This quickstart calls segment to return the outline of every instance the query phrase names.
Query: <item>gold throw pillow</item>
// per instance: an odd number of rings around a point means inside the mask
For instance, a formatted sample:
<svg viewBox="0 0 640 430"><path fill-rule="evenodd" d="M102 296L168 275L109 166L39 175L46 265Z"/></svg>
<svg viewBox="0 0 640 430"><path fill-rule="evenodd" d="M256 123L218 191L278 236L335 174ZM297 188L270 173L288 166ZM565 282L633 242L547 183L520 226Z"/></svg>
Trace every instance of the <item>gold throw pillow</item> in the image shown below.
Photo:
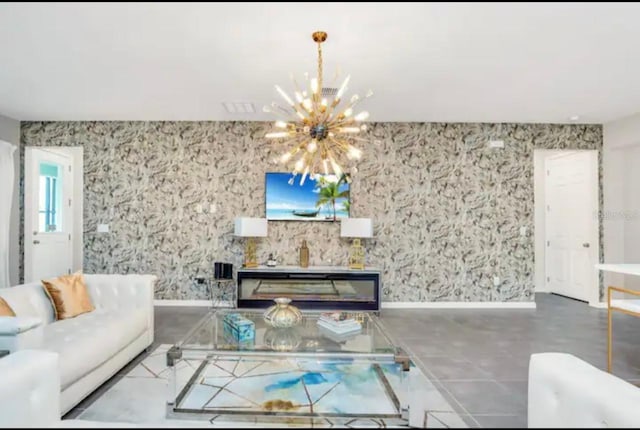
<svg viewBox="0 0 640 430"><path fill-rule="evenodd" d="M87 312L93 311L95 308L91 302L81 271L70 275L65 275L55 278L47 280L42 280L44 288L53 306L56 320L61 320L71 318Z"/></svg>
<svg viewBox="0 0 640 430"><path fill-rule="evenodd" d="M13 310L12 309L4 299L0 297L0 316L8 316L13 317L11 316L16 316Z"/></svg>

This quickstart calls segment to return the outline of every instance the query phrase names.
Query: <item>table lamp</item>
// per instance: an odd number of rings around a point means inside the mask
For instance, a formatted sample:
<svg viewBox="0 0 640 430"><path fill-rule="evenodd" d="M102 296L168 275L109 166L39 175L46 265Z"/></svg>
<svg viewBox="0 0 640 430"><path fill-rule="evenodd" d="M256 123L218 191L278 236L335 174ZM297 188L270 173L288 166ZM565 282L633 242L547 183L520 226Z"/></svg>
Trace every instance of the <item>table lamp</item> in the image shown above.
<svg viewBox="0 0 640 430"><path fill-rule="evenodd" d="M245 256L244 267L249 268L254 268L258 267L256 255L256 237L266 237L268 229L267 219L261 218L248 218L243 217L235 219L235 223L234 236L248 237L245 248Z"/></svg>
<svg viewBox="0 0 640 430"><path fill-rule="evenodd" d="M369 238L373 237L373 224L371 219L367 218L343 218L341 221L341 229L340 233L341 237L354 238L350 249L349 262L349 268L354 269L364 269L365 265L364 252L364 248L361 244L360 238Z"/></svg>

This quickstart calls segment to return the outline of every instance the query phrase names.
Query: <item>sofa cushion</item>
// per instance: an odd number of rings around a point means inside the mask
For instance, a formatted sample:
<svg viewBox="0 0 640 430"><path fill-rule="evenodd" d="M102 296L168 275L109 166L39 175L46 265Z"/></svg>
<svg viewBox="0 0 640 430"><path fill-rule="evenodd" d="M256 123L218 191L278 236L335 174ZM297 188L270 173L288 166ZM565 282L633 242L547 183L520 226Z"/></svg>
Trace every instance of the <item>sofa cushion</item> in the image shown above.
<svg viewBox="0 0 640 430"><path fill-rule="evenodd" d="M81 314L93 311L95 308L92 303L90 298L81 271L70 275L65 275L42 281L45 290L50 299L54 309L56 320L61 320L75 317Z"/></svg>
<svg viewBox="0 0 640 430"><path fill-rule="evenodd" d="M18 317L32 317L41 319L44 324L49 324L55 320L53 309L52 305L40 281L31 283L5 288L0 288L0 295L9 305Z"/></svg>
<svg viewBox="0 0 640 430"><path fill-rule="evenodd" d="M5 316L14 317L15 313L5 300L0 297L0 316Z"/></svg>
<svg viewBox="0 0 640 430"><path fill-rule="evenodd" d="M125 312L103 311L97 310L90 313L83 314L75 318L57 321L44 328L44 349L54 351L60 354L60 360L61 382L63 390L114 356L125 347L141 335L148 327L148 319L147 312L143 310L129 310Z"/></svg>

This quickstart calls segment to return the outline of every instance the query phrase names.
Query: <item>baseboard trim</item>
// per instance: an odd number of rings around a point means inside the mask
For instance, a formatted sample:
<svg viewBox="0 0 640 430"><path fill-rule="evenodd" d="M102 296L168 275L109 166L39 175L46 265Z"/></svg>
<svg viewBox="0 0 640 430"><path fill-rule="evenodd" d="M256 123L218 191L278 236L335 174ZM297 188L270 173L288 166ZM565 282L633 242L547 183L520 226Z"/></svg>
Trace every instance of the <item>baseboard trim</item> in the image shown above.
<svg viewBox="0 0 640 430"><path fill-rule="evenodd" d="M608 309L608 305L607 302L589 302L589 306L591 307L603 309Z"/></svg>
<svg viewBox="0 0 640 430"><path fill-rule="evenodd" d="M153 301L155 306L183 306L202 307L206 307L211 306L212 302L209 300L171 300L157 299Z"/></svg>
<svg viewBox="0 0 640 430"><path fill-rule="evenodd" d="M381 307L385 309L476 309L536 309L536 302L382 302ZM180 306L207 307L211 306L211 300L171 300L157 299L153 301L155 306Z"/></svg>
<svg viewBox="0 0 640 430"><path fill-rule="evenodd" d="M536 309L536 302L382 302L382 309L409 309L413 308L418 309Z"/></svg>

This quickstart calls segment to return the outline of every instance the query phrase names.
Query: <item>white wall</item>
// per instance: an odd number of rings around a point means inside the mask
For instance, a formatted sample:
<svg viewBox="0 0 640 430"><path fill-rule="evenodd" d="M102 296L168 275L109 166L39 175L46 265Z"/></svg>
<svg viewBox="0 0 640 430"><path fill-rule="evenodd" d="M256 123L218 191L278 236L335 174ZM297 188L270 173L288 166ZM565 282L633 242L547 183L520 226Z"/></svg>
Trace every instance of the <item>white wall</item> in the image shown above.
<svg viewBox="0 0 640 430"><path fill-rule="evenodd" d="M604 263L640 263L640 195L639 191L640 181L640 113L630 117L604 124L603 129L603 190L604 194L603 211L604 245ZM605 273L604 286L613 285L629 288L640 289L640 280L635 277Z"/></svg>
<svg viewBox="0 0 640 430"><path fill-rule="evenodd" d="M20 153L19 149L14 152L14 169L15 173L13 198L11 211L9 244L10 258L9 257L10 279L11 285L15 285L19 283L19 226L19 201ZM19 148L20 144L20 122L4 116L0 116L0 139L11 143L15 145Z"/></svg>
<svg viewBox="0 0 640 430"><path fill-rule="evenodd" d="M624 154L624 211L623 215L624 235L624 261L630 263L640 263L640 146L634 146L623 150ZM640 277L632 276L627 276L624 282L625 287L636 290L640 290Z"/></svg>

